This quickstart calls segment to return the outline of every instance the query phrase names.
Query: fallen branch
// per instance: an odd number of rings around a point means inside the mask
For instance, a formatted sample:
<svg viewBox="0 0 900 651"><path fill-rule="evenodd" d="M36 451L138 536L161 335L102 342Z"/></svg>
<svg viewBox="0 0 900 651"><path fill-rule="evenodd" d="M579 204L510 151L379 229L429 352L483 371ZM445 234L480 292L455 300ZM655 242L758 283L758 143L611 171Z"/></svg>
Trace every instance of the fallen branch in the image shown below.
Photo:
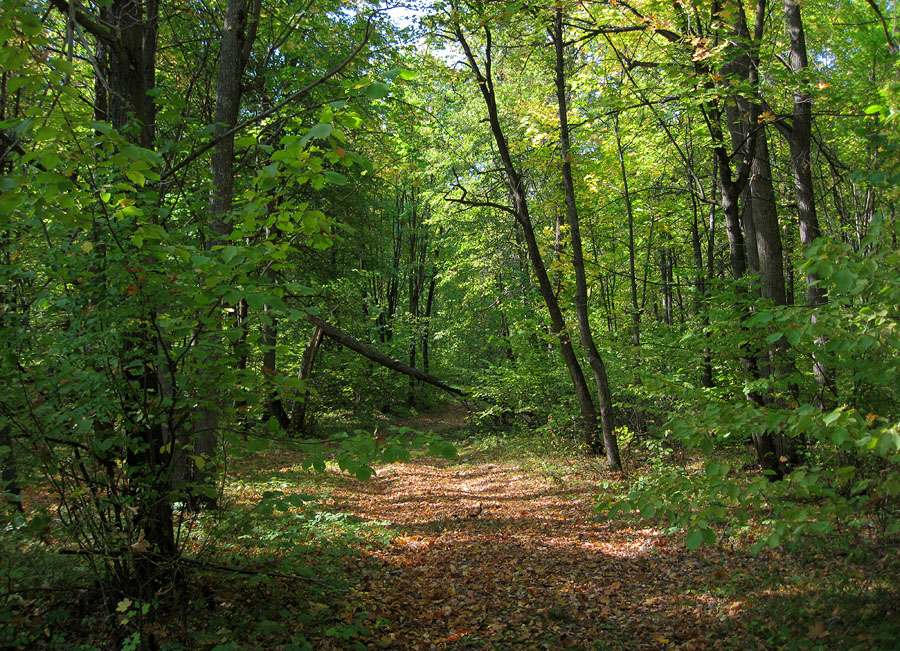
<svg viewBox="0 0 900 651"><path fill-rule="evenodd" d="M333 591L345 591L318 579L311 577L270 571L239 568L185 558L180 558L179 562L190 566L214 571L247 575L262 575L277 578L310 582Z"/></svg>

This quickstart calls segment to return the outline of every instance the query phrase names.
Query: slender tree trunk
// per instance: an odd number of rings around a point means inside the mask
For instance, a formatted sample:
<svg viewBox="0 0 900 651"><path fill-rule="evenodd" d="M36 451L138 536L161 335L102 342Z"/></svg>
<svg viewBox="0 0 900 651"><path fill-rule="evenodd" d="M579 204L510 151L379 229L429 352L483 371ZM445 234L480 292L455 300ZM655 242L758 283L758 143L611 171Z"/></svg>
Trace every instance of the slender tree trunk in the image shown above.
<svg viewBox="0 0 900 651"><path fill-rule="evenodd" d="M291 432L306 435L312 434L308 421L309 415L309 404L310 392L307 386L312 376L312 371L316 357L322 341L324 332L321 327L316 326L313 333L304 350L301 361L298 377L304 384L301 390L302 394L294 405L291 417Z"/></svg>
<svg viewBox="0 0 900 651"><path fill-rule="evenodd" d="M489 26L482 25L486 39L483 70L476 59L460 25L453 26L456 39L462 48L474 75L488 111L488 119L492 135L502 162L512 203L512 211L521 230L538 287L549 313L552 333L557 337L561 353L572 381L576 399L580 407L585 440L593 448L597 448L597 415L586 380L573 348L559 304L546 270L535 234L530 214L524 180L514 164L500 120L493 83L492 68L492 36Z"/></svg>
<svg viewBox="0 0 900 651"><path fill-rule="evenodd" d="M642 308L638 301L638 296L636 270L636 249L634 231L634 215L619 128L618 114L614 118L614 133L616 141L620 172L623 186L623 197L625 202L628 227L629 272L632 326L632 344L635 349L634 360L632 365L634 382L636 386L641 386L642 382L640 374L641 354L641 322ZM634 409L634 431L640 434L646 433L647 429L646 417L638 395Z"/></svg>
<svg viewBox="0 0 900 651"><path fill-rule="evenodd" d="M556 56L555 75L560 132L560 148L562 163L562 172L567 220L569 226L572 249L572 262L576 281L575 302L580 339L583 351L593 372L597 388L603 443L609 468L622 469L616 436L611 391L604 362L596 347L589 320L587 288L580 231L580 226L571 167L571 149L568 123L567 92L565 74L562 9L557 9L554 18L552 33Z"/></svg>
<svg viewBox="0 0 900 651"><path fill-rule="evenodd" d="M698 220L698 209L697 202L692 193L693 214L691 227L692 245L695 268L695 311L705 332L704 337L708 337L709 319L708 311L707 284ZM700 385L705 388L710 388L714 386L712 373L710 352L708 346L704 348L703 361L701 368Z"/></svg>
<svg viewBox="0 0 900 651"><path fill-rule="evenodd" d="M234 193L234 135L227 132L237 123L241 98L241 80L255 36L260 8L259 0L228 0L225 10L216 86L215 135L218 145L211 155L211 170L213 189L210 199L210 213L209 234L204 245L207 252L225 243L231 231L227 216L231 209ZM201 465L193 464L192 481L196 486L210 481L218 437L221 406L214 375L217 358L213 358L201 373L201 389L209 392L201 398L201 404L193 418L193 455L206 461ZM211 316L208 326L213 347L221 346L221 313ZM202 506L214 508L217 501L206 493L191 500L195 508Z"/></svg>

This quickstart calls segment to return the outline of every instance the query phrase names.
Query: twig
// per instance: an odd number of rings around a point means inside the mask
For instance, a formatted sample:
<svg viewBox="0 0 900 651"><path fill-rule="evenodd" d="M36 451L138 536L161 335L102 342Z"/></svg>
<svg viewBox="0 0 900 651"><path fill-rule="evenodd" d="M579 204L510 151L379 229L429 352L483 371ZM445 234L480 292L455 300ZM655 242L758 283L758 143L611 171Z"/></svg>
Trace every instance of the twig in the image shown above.
<svg viewBox="0 0 900 651"><path fill-rule="evenodd" d="M247 575L263 575L275 578L304 581L312 583L333 591L345 592L346 590L332 586L323 581L310 577L298 575L276 572L238 568L212 563L200 561L194 559L182 558L178 562L203 569L223 572Z"/></svg>

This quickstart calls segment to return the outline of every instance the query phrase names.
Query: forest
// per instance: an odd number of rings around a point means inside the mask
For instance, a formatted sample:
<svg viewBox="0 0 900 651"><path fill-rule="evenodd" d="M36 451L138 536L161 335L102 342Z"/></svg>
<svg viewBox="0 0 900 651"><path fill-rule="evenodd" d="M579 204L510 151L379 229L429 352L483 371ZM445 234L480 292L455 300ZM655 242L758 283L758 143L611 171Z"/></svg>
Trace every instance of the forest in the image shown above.
<svg viewBox="0 0 900 651"><path fill-rule="evenodd" d="M894 0L445 0L390 4L377 0L0 0L0 648L7 649L731 649L895 649L900 635L900 12Z"/></svg>

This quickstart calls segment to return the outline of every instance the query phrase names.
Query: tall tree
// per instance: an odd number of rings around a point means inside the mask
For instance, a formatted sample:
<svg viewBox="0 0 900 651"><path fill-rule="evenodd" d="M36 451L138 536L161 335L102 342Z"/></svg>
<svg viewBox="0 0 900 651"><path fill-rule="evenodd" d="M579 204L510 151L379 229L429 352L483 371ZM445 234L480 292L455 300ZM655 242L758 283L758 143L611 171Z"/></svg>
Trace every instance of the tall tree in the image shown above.
<svg viewBox="0 0 900 651"><path fill-rule="evenodd" d="M605 364L596 346L590 323L588 307L588 295L578 211L572 174L572 154L569 129L564 36L563 29L563 9L559 6L554 12L550 30L555 56L555 80L558 115L561 164L565 205L572 255L572 265L575 276L575 305L581 345L595 379L602 431L602 439L609 467L620 470L621 464L615 430L611 390Z"/></svg>
<svg viewBox="0 0 900 651"><path fill-rule="evenodd" d="M558 300L548 275L537 240L532 222L524 177L515 164L501 123L493 73L493 37L492 28L487 21L481 20L481 33L484 39L483 58L479 61L474 52L463 25L458 5L451 4L447 14L449 29L454 39L462 49L471 72L475 79L487 110L490 129L500 158L512 207L495 206L512 214L522 231L533 272L538 282L539 291L550 315L550 330L557 338L559 347L569 374L580 409L585 440L592 448L597 448L597 413L581 367L574 350ZM458 201L467 201L464 197Z"/></svg>

